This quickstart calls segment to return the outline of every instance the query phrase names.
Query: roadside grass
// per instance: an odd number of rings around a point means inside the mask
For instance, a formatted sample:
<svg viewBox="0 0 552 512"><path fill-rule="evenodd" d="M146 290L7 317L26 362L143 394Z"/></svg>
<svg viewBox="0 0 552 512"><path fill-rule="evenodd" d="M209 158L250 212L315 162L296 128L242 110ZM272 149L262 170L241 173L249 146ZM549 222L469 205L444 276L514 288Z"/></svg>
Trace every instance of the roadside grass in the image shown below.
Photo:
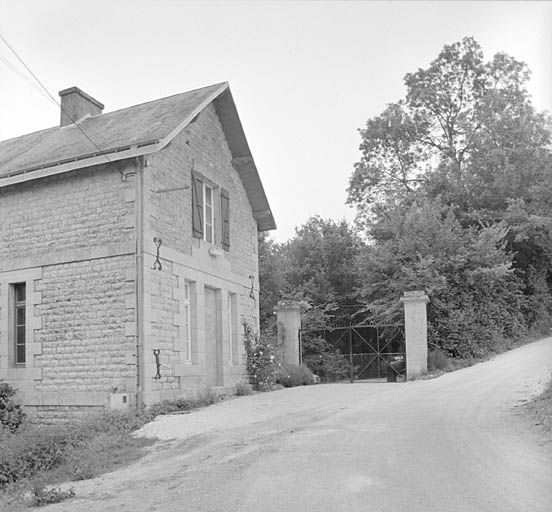
<svg viewBox="0 0 552 512"><path fill-rule="evenodd" d="M16 506L48 504L71 497L71 493L57 491L50 487L60 482L81 480L91 478L129 464L143 456L147 447L153 444L156 440L134 437L132 433L150 420L151 416L145 412L140 414L106 412L82 420L60 425L23 425L18 432L0 437L0 502L10 503L10 510L17 510Z"/></svg>
<svg viewBox="0 0 552 512"><path fill-rule="evenodd" d="M530 401L527 405L527 410L531 418L533 424L540 428L544 433L545 438L548 442L552 442L552 374L551 379L542 393Z"/></svg>
<svg viewBox="0 0 552 512"><path fill-rule="evenodd" d="M181 414L207 406L226 398L209 388L200 390L194 395L174 400L168 400L141 411L105 411L82 419L54 425L38 425L25 423L13 434L7 429L0 430L0 510L24 511L28 506L39 506L71 498L74 494L71 489L62 490L54 486L59 483L89 479L128 465L144 456L148 447L156 443L155 439L137 437L132 434L159 415L170 414Z"/></svg>
<svg viewBox="0 0 552 512"><path fill-rule="evenodd" d="M479 357L469 357L465 358L451 357L446 352L439 348L435 347L430 347L428 353L428 375L421 378L434 378L446 373L472 366L478 363L490 360L497 355L547 337L551 334L547 330L542 332L535 331L521 337L513 339L502 339L496 340L491 351Z"/></svg>

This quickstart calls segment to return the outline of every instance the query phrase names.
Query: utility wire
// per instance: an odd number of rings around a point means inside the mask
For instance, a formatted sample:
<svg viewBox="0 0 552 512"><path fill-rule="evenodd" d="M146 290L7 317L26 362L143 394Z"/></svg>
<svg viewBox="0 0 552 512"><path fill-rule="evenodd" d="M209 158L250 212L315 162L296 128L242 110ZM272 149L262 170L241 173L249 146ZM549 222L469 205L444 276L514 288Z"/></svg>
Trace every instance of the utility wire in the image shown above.
<svg viewBox="0 0 552 512"><path fill-rule="evenodd" d="M0 32L0 38L3 42L15 56L18 60L39 85L41 88L48 96L61 110L73 123L96 149L101 153L102 150L92 139L85 131L74 119L61 105L48 90L39 79L27 65L12 46L8 42ZM110 158L106 155L102 155L110 162L112 162Z"/></svg>
<svg viewBox="0 0 552 512"><path fill-rule="evenodd" d="M47 99L49 101L51 101L51 98L45 94L43 90L33 81L25 74L22 72L5 57L0 53L0 60L10 69L26 82L34 89Z"/></svg>

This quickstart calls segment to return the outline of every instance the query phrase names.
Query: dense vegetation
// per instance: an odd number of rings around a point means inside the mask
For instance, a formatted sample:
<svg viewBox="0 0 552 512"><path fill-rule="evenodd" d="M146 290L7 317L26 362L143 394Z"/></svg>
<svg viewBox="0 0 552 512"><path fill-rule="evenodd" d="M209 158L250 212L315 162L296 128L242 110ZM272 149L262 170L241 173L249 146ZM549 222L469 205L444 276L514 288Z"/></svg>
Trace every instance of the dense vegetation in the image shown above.
<svg viewBox="0 0 552 512"><path fill-rule="evenodd" d="M535 110L526 88L530 74L525 64L501 52L487 62L478 43L469 37L445 47L428 67L405 75L406 96L389 106L361 129L360 158L350 178L347 201L358 210L354 225L314 217L296 231L294 238L281 245L265 238L261 239L261 312L263 326L268 329L273 321L272 309L278 297L301 299L312 306L306 320L318 325L346 318L352 312L385 322L399 321L402 313L399 297L405 290L424 289L429 295L429 342L449 357L468 359L493 353L529 331L549 332L552 316L552 166L550 117ZM330 348L320 349L334 361Z"/></svg>
<svg viewBox="0 0 552 512"><path fill-rule="evenodd" d="M135 431L161 414L182 413L210 405L224 398L209 388L203 388L192 395L159 403L143 410L115 411L107 410L76 420L53 425L32 424L24 415L17 415L17 422L13 422L15 414L0 415L0 502L13 510L23 509L22 496L27 493L26 503L39 506L64 500L75 495L71 489L63 491L51 485L59 482L89 479L127 464L143 456L145 447L152 445L155 440L133 435ZM11 402L17 391L5 383L0 383L0 399L7 396ZM246 394L247 384L236 388L236 394ZM9 411L19 410L17 405Z"/></svg>

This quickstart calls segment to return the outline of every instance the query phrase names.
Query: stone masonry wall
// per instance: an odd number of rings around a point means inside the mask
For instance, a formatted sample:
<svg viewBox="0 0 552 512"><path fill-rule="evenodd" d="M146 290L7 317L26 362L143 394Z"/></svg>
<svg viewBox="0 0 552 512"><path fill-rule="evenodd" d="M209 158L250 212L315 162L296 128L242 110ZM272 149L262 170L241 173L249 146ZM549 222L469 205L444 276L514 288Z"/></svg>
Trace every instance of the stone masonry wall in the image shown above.
<svg viewBox="0 0 552 512"><path fill-rule="evenodd" d="M66 253L70 250L81 249L89 250L91 247L111 245L115 243L131 242L135 237L132 228L134 221L133 204L125 202L124 191L132 186L120 182L119 173L113 171L106 166L100 166L87 170L82 170L23 183L0 189L0 271L7 270L7 265L13 266L17 260L27 260L31 257L39 257L43 260L52 253Z"/></svg>
<svg viewBox="0 0 552 512"><path fill-rule="evenodd" d="M232 165L232 156L221 125L213 105L209 105L201 113L186 129L173 140L168 148L150 159L151 164L146 173L146 191L150 192L147 201L151 207L149 211L149 226L152 233L162 234L164 245L185 254L192 254L192 247L197 246L197 239L192 238L192 208L191 175L192 169L201 174L215 185L227 189L230 194L230 230L231 250L223 256L232 264L232 271L246 277L258 271L257 239L258 235L257 226L242 182L238 173ZM171 192L157 192L155 191L177 189ZM220 246L220 240L215 244Z"/></svg>
<svg viewBox="0 0 552 512"><path fill-rule="evenodd" d="M242 320L258 327L258 276L257 227L241 178L232 164L232 156L214 106L209 104L199 115L166 149L150 157L144 173L144 188L146 192L145 261L146 358L148 371L146 384L149 402L174 396L181 391L209 384L208 374L209 357L208 343L215 343L208 335L209 330L205 323L206 286L217 291L223 360L222 366L224 387L242 379L245 371ZM215 209L216 239L213 245L192 237L192 201L191 178L192 170L202 175L214 188L217 202L222 187L230 194L230 251L223 251L220 239L220 212ZM185 282L189 282L193 289L192 322L192 362L185 362L182 344L182 289ZM237 298L234 314L238 318L231 343L238 344L238 356L232 359L228 310L229 293ZM155 253L152 237L160 237L163 242L160 251L163 271L152 270ZM162 379L153 379L156 370L152 353L154 348L160 348ZM255 298L251 298L251 284Z"/></svg>
<svg viewBox="0 0 552 512"><path fill-rule="evenodd" d="M130 393L132 400L136 387L135 328L135 184L132 178L122 182L119 170L134 171L134 162L127 161L77 171L0 188L0 379L10 382L19 391L18 395L33 416L45 421L68 416L107 405L111 393ZM27 290L27 325L26 362L24 367L15 367L11 348L9 312L11 307L9 296L10 284L25 281Z"/></svg>
<svg viewBox="0 0 552 512"><path fill-rule="evenodd" d="M107 391L116 388L120 390L132 389L135 381L135 370L133 358L127 359L127 355L135 352L134 339L125 337L125 324L134 320L134 311L125 307L126 298L132 299L134 291L134 282L125 280L125 269L133 267L133 255L128 255L47 266L43 268L43 276L36 289L42 296L42 303L36 307L37 315L42 318L42 328L39 332L38 339L42 346L42 354L35 356L35 364L42 369L42 379L36 383L35 391L60 392Z"/></svg>

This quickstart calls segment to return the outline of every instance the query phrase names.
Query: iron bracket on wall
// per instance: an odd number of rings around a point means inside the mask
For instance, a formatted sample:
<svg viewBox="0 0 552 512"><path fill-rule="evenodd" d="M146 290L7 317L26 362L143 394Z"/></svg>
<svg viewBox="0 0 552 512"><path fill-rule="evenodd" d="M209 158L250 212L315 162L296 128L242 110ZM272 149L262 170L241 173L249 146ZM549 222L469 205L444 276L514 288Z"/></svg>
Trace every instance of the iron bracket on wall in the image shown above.
<svg viewBox="0 0 552 512"><path fill-rule="evenodd" d="M254 288L254 277L253 275L249 275L249 279L251 280L251 288L249 294L250 298L254 300L255 299Z"/></svg>
<svg viewBox="0 0 552 512"><path fill-rule="evenodd" d="M162 242L161 238L153 237L153 241L156 246L156 258L153 265L152 269L155 270L162 270L162 265L160 259L160 248L162 244Z"/></svg>
<svg viewBox="0 0 552 512"><path fill-rule="evenodd" d="M160 369L161 365L160 360L160 349L153 349L153 353L155 358L156 369L157 373L154 377L155 380L161 379Z"/></svg>

